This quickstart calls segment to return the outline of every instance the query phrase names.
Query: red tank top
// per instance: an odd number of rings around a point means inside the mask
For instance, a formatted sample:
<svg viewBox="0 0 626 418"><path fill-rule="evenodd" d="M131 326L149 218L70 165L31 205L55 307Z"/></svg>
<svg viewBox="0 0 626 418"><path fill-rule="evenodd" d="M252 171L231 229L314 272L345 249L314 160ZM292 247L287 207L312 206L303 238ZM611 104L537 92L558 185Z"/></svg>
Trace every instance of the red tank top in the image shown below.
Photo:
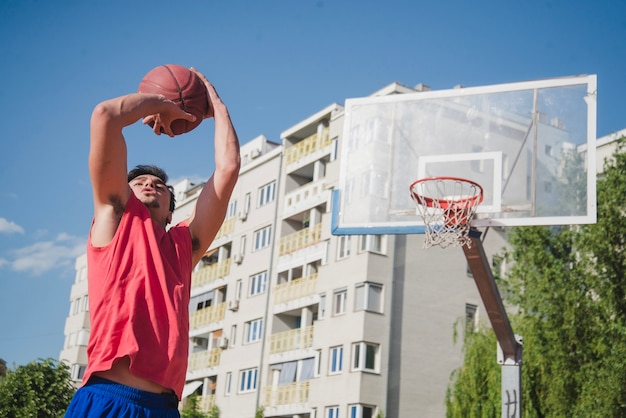
<svg viewBox="0 0 626 418"><path fill-rule="evenodd" d="M130 357L130 372L136 376L147 379L174 390L180 399L184 385L188 358L189 303L192 266L191 236L187 224L180 223L166 231L152 221L149 210L131 193L113 241L104 247L92 247L90 237L87 245L88 287L91 329L88 347L88 364L83 381L87 382L93 372L109 370L115 360L126 356Z"/></svg>

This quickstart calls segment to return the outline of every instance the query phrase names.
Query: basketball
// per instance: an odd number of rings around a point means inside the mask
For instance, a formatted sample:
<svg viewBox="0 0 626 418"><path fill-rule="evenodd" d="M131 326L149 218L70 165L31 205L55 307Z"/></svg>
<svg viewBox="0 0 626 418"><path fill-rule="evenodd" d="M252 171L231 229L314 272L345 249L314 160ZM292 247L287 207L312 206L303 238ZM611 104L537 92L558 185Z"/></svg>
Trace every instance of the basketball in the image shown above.
<svg viewBox="0 0 626 418"><path fill-rule="evenodd" d="M192 122L186 120L180 119L173 121L171 125L172 130L175 135L180 135L189 132L199 126L209 109L209 102L205 85L201 79L192 71L184 66L173 64L168 64L156 67L146 74L141 81L138 90L139 93L144 93L161 94L170 100L176 103L185 111L196 116L196 120Z"/></svg>

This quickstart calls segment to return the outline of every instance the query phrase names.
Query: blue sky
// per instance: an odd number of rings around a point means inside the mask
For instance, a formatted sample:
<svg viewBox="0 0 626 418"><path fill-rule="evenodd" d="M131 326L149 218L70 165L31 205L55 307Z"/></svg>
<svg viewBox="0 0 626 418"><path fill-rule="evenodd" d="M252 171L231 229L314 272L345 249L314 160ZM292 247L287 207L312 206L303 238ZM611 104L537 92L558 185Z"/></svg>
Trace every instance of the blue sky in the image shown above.
<svg viewBox="0 0 626 418"><path fill-rule="evenodd" d="M626 2L574 0L507 2L500 1L318 0L212 1L208 0L162 1L1 0L0 5L0 81L0 116L2 123L0 153L0 311L3 327L0 337L0 356L12 367L43 357L57 358L64 342L63 329L69 309L69 294L74 278L74 261L83 251L93 211L87 165L90 113L98 101L135 91L143 74L159 64L172 63L198 67L213 83L229 108L242 144L261 134L279 142L281 132L328 105L348 98L365 96L394 81L411 86L422 82L434 89L448 89L458 84L476 86L582 74L598 74L598 137L626 128L624 105L626 94ZM166 168L172 178L207 179L213 170L212 125L210 120L195 131L175 139L157 137L139 123L126 129L130 165L153 162Z"/></svg>

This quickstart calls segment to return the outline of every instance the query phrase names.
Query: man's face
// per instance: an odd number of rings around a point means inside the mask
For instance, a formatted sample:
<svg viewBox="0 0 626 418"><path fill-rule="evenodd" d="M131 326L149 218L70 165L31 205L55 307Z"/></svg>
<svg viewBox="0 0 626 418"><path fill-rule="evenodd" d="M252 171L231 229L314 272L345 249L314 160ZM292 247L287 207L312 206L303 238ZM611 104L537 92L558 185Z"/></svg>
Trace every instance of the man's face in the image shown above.
<svg viewBox="0 0 626 418"><path fill-rule="evenodd" d="M163 181L157 177L149 174L145 174L137 177L130 181L129 185L137 198L148 207L153 215L158 217L157 221L162 221L162 218L166 218L170 215L169 207L171 198L169 189Z"/></svg>

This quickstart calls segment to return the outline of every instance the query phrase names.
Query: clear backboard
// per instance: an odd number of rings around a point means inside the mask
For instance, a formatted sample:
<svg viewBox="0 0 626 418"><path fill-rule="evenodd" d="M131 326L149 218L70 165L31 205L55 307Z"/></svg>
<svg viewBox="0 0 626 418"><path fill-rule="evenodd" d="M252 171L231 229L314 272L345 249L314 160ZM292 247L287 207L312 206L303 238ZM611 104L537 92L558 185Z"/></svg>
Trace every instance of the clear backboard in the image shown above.
<svg viewBox="0 0 626 418"><path fill-rule="evenodd" d="M340 180L333 196L332 232L337 235L356 234L391 234L424 233L424 226L409 192L409 186L417 179L436 176L462 177L478 183L484 188L484 199L471 223L475 227L538 225L587 224L596 222L596 147L596 75L587 75L495 85L351 99L346 100L343 134L340 145Z"/></svg>

